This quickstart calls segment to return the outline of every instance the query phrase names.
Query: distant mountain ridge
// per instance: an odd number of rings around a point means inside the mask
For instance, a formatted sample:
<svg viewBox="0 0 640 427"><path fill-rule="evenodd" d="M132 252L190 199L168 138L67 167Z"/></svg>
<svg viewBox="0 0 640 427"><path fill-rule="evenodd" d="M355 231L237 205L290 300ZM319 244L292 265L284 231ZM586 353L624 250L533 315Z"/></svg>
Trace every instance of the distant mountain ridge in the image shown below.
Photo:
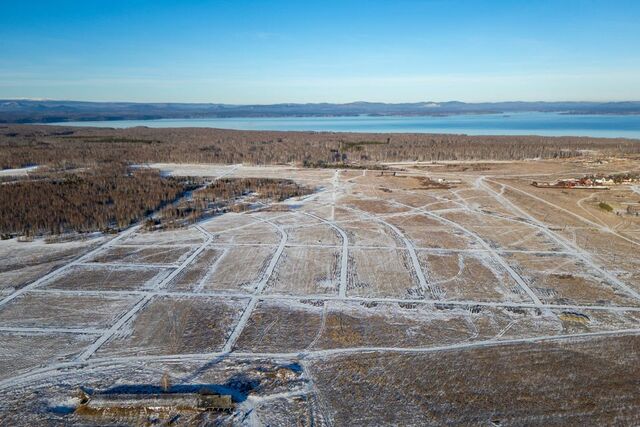
<svg viewBox="0 0 640 427"><path fill-rule="evenodd" d="M377 115L429 116L463 114L504 114L522 112L553 112L571 114L640 114L640 101L610 102L525 102L521 101L505 102L467 103L457 101L437 102L396 103L354 102L341 104L327 103L286 103L262 105L238 105L218 103L151 103L66 101L46 100L0 99L0 123L42 123L97 120L134 120L173 118L256 117L334 116Z"/></svg>

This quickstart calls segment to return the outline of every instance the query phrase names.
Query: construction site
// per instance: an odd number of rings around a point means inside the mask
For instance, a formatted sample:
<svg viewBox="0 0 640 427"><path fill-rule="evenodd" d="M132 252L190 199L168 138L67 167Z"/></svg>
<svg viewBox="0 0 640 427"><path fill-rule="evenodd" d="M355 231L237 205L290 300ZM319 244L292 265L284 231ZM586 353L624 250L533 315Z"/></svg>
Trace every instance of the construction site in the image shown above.
<svg viewBox="0 0 640 427"><path fill-rule="evenodd" d="M0 419L3 425L126 425L155 423L185 425L527 425L640 424L637 362L640 350L640 217L618 214L640 204L638 181L564 180L568 176L608 176L638 169L637 160L611 158L604 162L560 160L384 163L384 169L162 163L145 165L167 176L200 177L207 180L265 178L290 180L310 191L283 200L243 199L243 210L212 214L180 227L148 231L141 222L114 233L93 233L76 240L48 242L42 237L0 241Z"/></svg>

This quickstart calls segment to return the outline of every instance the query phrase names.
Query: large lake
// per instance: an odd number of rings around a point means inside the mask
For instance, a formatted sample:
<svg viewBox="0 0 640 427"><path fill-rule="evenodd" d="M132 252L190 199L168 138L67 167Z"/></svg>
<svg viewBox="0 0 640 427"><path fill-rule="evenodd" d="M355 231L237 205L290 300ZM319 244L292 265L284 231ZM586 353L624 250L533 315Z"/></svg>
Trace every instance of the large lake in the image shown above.
<svg viewBox="0 0 640 427"><path fill-rule="evenodd" d="M55 123L60 125L89 126L123 128L141 126L160 128L179 127L201 127L246 130L359 132L402 133L450 133L476 135L530 135L615 137L640 138L640 115L572 115L553 113L515 113L511 114L469 114L438 117L426 116L415 117L397 116L310 117L244 118L170 119L148 120L92 121Z"/></svg>

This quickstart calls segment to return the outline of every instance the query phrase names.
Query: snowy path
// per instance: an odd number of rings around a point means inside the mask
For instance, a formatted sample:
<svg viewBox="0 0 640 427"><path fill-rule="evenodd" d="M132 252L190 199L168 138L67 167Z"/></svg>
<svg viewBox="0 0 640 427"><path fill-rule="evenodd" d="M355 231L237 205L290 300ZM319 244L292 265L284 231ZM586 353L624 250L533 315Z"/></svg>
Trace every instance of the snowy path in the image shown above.
<svg viewBox="0 0 640 427"><path fill-rule="evenodd" d="M386 297L364 297L350 296L342 297L338 295L315 294L283 294L271 293L261 295L259 299L264 300L270 300L297 301L303 299L312 299L318 301L338 301L364 303L397 303L454 306L459 306L467 308L475 306L514 308L543 308L563 310L596 310L616 312L632 311L636 312L640 311L640 306L631 306L568 304L513 302L506 301L502 302L492 301L458 300L396 298ZM253 294L230 291L212 291L190 292L168 290L170 291L87 291L46 289L32 291L39 294L59 295L96 296L108 295L121 296L143 296L150 294L158 296L181 297L214 297L227 298L250 299Z"/></svg>
<svg viewBox="0 0 640 427"><path fill-rule="evenodd" d="M267 268L261 280L258 284L255 291L252 296L250 301L244 311L232 333L229 337L223 348L223 352L231 352L237 340L244 329L248 320L259 300L260 296L267 284L284 250L288 236L284 228L275 223L268 221L264 221L275 227L280 232L281 236L280 243Z"/></svg>

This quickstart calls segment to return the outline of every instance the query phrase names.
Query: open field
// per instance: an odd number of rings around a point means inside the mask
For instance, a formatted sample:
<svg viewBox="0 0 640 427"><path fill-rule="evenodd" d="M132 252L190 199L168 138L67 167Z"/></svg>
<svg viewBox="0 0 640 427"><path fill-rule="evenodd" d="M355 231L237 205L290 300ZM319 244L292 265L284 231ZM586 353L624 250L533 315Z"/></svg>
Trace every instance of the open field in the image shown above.
<svg viewBox="0 0 640 427"><path fill-rule="evenodd" d="M179 424L284 425L631 425L640 423L637 365L640 337L640 217L626 214L626 203L640 202L640 194L626 183L606 192L534 188L530 181L639 169L638 160L611 159L598 163L563 160L394 164L396 176L372 170L341 170L270 166L159 164L164 175L288 179L315 189L315 193L274 203L254 203L245 212L215 215L184 228L150 232L137 225L110 236L65 243L0 241L0 418L11 424L19 407L30 424L113 425L148 423L152 415L113 414L92 419L72 412L79 402L74 392L79 385L93 391L133 390L142 395L158 391L163 374L170 376L173 390L191 394L204 387L232 397L235 407L230 413L196 412L170 414ZM612 213L597 207L602 199L616 208ZM431 185L440 178L455 184Z"/></svg>
<svg viewBox="0 0 640 427"><path fill-rule="evenodd" d="M50 244L40 241L32 242L27 244L11 240L0 242L0 295L7 295L39 278L79 257L99 244L104 243L105 239L101 237L65 243Z"/></svg>

